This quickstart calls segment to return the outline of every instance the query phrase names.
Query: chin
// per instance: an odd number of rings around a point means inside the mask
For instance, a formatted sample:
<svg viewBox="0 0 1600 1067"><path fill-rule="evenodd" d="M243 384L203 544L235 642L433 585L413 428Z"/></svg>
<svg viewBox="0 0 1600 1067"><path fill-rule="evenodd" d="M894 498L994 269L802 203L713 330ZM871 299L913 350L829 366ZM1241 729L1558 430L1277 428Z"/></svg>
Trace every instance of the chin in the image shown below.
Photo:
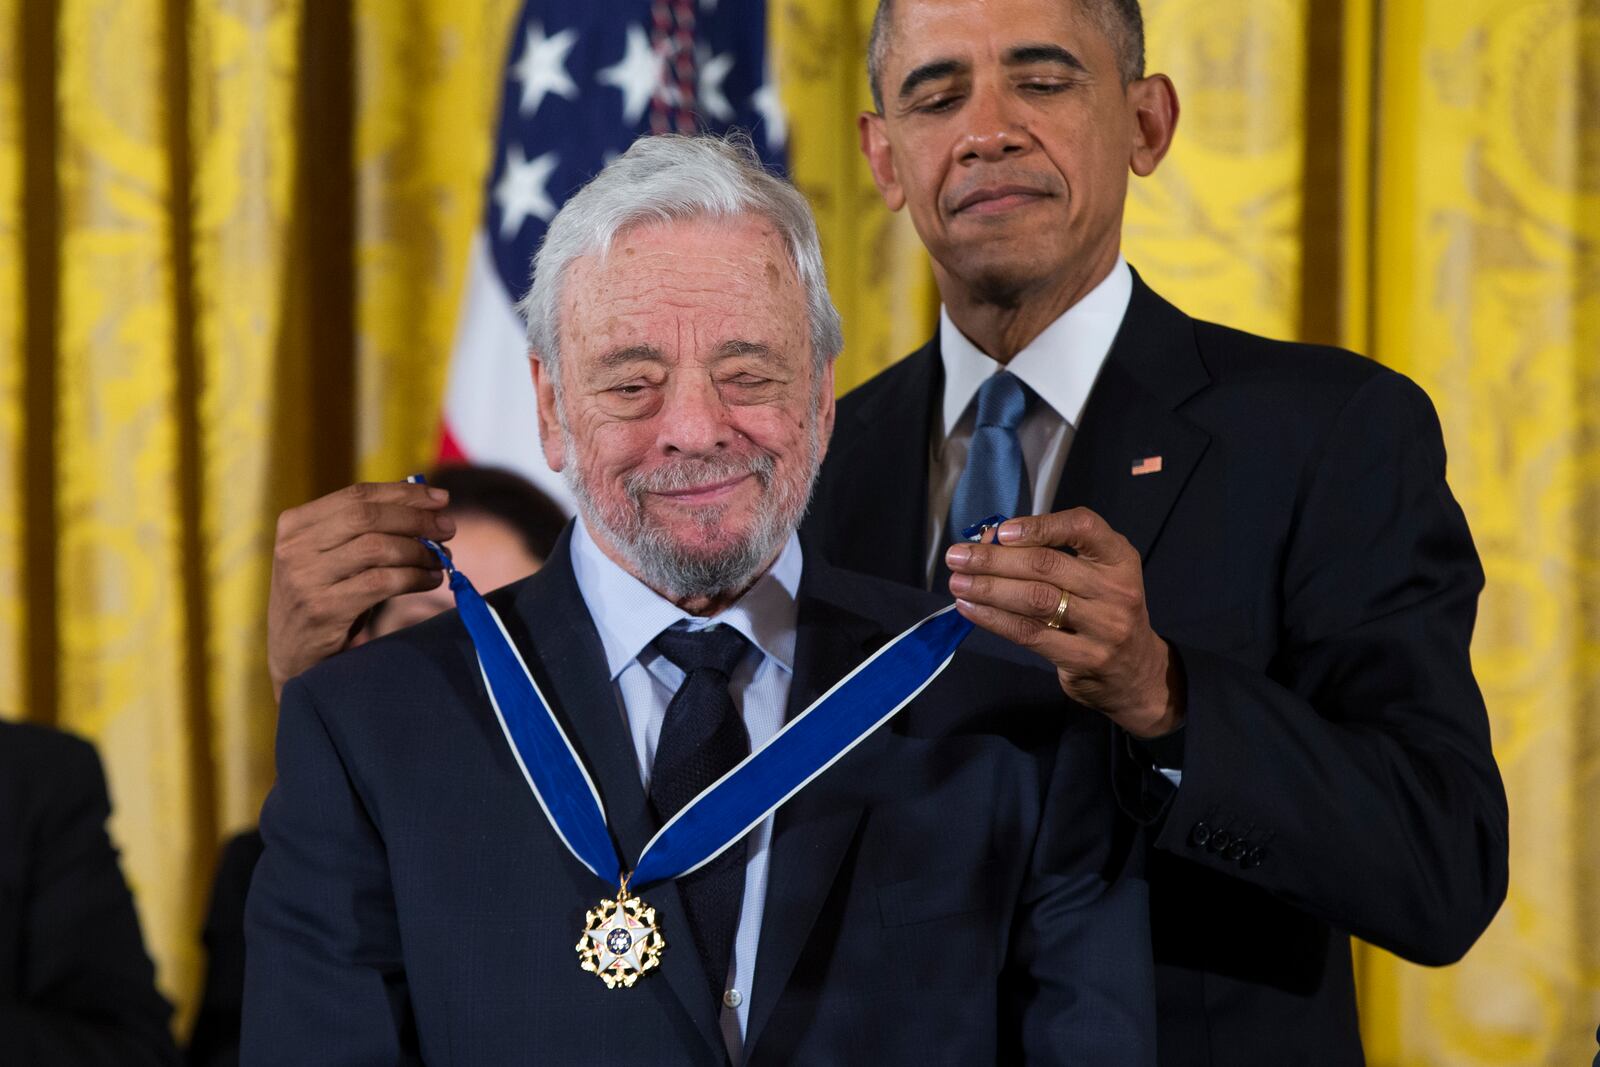
<svg viewBox="0 0 1600 1067"><path fill-rule="evenodd" d="M963 272L963 276L969 289L982 302L1004 308L1014 308L1020 306L1025 296L1040 280L1036 275L1037 264L1031 264L1032 270L1025 269L1022 264L984 264Z"/></svg>

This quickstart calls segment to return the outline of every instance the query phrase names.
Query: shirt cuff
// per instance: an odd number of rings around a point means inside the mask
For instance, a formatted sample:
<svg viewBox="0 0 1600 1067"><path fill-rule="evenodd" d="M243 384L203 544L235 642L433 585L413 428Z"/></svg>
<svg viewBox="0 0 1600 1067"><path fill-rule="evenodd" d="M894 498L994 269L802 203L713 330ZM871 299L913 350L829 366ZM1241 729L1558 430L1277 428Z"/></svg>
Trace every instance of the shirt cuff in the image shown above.
<svg viewBox="0 0 1600 1067"><path fill-rule="evenodd" d="M1181 772L1184 766L1186 725L1180 725L1177 729L1162 735L1150 738L1139 738L1127 734L1131 755L1142 759L1158 770ZM1166 775L1170 780L1172 775Z"/></svg>

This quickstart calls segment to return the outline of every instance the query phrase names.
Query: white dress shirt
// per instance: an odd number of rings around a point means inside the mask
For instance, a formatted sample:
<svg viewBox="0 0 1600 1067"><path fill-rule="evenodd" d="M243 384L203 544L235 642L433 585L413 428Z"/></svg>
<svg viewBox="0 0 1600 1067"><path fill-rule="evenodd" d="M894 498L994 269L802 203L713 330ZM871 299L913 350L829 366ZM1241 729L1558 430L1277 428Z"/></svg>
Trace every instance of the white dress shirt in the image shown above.
<svg viewBox="0 0 1600 1067"><path fill-rule="evenodd" d="M1055 320L1005 365L986 355L956 327L942 306L940 317L940 348L945 381L941 420L935 427L930 453L926 573L930 582L947 544L945 539L949 508L965 464L976 417L974 398L987 377L1007 369L1036 393L1039 402L1032 403L1018 430L1032 497L1032 513L1049 512L1071 442L1091 390L1125 316L1132 292L1132 274L1120 254L1112 270L1097 286Z"/></svg>
<svg viewBox="0 0 1600 1067"><path fill-rule="evenodd" d="M743 635L752 645L730 679L730 693L745 722L753 751L764 744L783 727L793 668L797 614L796 599L803 563L799 541L793 534L773 565L736 603L712 618L692 617L653 591L606 556L594 541L580 515L573 533L570 552L576 582L602 641L618 708L633 742L642 783L648 793L655 752L668 705L685 678L684 672L651 647L658 633L676 624L694 630L725 623ZM749 835L744 895L719 1025L734 1065L741 1062L766 891L773 820L769 816ZM678 936L679 951L693 952L688 935Z"/></svg>

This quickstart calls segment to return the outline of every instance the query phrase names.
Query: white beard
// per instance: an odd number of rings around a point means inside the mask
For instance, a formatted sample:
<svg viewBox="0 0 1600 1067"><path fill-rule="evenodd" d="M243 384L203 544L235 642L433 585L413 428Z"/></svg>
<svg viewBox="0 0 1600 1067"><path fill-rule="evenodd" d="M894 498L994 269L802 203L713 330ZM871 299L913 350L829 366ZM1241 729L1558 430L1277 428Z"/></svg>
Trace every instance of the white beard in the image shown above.
<svg viewBox="0 0 1600 1067"><path fill-rule="evenodd" d="M571 436L563 422L564 452L563 475L587 524L603 535L626 560L633 575L667 599L713 598L740 592L752 584L779 553L804 516L819 468L821 440L814 417L808 428L805 480L775 487L775 461L768 453L690 458L645 474L629 474L623 484L630 505L603 505L584 476ZM649 521L644 509L645 493L673 491L753 473L762 489L764 506L752 530L739 540L713 551L686 549ZM709 508L696 519L703 532L718 532L726 509Z"/></svg>

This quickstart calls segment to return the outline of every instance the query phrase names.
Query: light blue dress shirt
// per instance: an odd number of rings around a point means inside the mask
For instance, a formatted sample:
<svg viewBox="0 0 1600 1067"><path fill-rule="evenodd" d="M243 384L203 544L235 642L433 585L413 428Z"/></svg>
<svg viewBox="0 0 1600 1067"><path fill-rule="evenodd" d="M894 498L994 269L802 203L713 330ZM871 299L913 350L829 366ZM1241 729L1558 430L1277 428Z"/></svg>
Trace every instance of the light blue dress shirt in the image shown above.
<svg viewBox="0 0 1600 1067"><path fill-rule="evenodd" d="M648 792L653 761L667 707L685 677L682 671L650 646L660 632L677 624L692 630L725 623L741 633L752 645L730 680L730 693L744 720L753 751L782 729L793 670L798 590L803 564L799 541L793 534L772 566L739 601L713 618L692 617L653 591L601 552L580 516L572 535L571 556L576 582L601 638L620 715L630 732L644 789ZM749 835L745 886L733 957L720 1016L721 1031L734 1064L741 1062L766 891L773 820L769 816Z"/></svg>

